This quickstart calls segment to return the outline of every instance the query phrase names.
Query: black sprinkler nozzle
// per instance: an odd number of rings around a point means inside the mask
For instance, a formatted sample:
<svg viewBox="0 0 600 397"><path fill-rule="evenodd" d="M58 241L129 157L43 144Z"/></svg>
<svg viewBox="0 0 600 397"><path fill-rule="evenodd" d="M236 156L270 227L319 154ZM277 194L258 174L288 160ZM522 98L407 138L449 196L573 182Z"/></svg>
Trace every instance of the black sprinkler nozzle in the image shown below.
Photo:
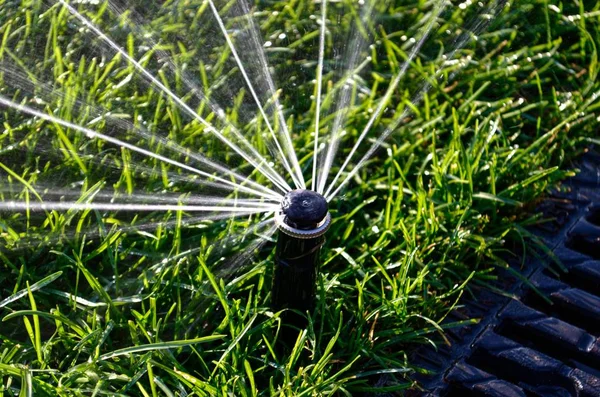
<svg viewBox="0 0 600 397"><path fill-rule="evenodd" d="M325 198L320 194L310 190L294 190L285 195L281 205L284 217L283 222L287 225L291 227L303 230L308 230L317 229L319 224L326 218L328 211L328 204Z"/></svg>
<svg viewBox="0 0 600 397"><path fill-rule="evenodd" d="M282 201L280 213L276 216L279 232L276 250L274 276L272 290L272 304L273 310L291 309L304 313L314 308L317 276L321 247L325 240L324 234L327 230L331 221L328 211L328 203L322 195L310 190L295 190L289 192ZM282 319L285 325L303 328L307 325L304 317L292 311L288 311L283 314Z"/></svg>

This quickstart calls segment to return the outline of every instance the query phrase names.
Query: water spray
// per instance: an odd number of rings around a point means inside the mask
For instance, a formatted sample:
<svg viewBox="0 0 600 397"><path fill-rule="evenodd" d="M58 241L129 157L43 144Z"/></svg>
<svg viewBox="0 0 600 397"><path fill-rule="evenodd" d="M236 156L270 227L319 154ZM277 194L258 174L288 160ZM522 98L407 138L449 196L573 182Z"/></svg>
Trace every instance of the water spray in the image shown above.
<svg viewBox="0 0 600 397"><path fill-rule="evenodd" d="M305 318L292 310L304 313L314 308L317 275L321 248L325 241L324 235L331 223L331 217L328 211L328 203L322 195L310 190L293 190L286 194L281 204L280 210L276 215L276 222L279 229L276 252L273 284L272 289L272 306L274 310L293 309L284 313L282 319L284 324L304 328L306 324Z"/></svg>

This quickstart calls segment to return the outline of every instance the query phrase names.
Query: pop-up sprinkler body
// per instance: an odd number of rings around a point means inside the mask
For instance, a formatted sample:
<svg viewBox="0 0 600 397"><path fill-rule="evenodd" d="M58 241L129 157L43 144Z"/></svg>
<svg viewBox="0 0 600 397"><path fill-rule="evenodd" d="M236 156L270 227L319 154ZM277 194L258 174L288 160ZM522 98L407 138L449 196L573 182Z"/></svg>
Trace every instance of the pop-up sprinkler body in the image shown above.
<svg viewBox="0 0 600 397"><path fill-rule="evenodd" d="M320 251L325 239L324 234L329 227L331 220L326 199L321 195L313 191L307 190L295 190L288 193L282 202L281 209L276 216L276 220L279 230L276 252L273 284L272 291L272 306L274 310L289 309L296 310L304 313L313 309L315 300L316 280L319 264ZM304 317L289 311L284 313L282 319L285 324L302 328L306 325Z"/></svg>

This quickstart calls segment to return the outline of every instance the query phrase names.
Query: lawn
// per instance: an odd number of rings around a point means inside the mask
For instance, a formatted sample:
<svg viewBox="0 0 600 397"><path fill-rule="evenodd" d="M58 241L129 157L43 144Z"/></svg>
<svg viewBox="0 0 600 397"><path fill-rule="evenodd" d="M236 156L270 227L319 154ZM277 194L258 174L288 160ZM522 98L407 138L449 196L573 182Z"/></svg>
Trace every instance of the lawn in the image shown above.
<svg viewBox="0 0 600 397"><path fill-rule="evenodd" d="M424 344L444 344L444 329L461 325L443 320L475 288L492 288L496 270L524 260L542 247L527 227L543 221L534 209L545 193L574 172L570 160L599 141L598 58L600 2L528 0L514 2L362 1L358 2L260 1L245 8L244 3L196 0L158 2L81 0L70 5L93 25L88 25L59 1L0 0L0 394L8 396L155 396L356 395L419 388L410 375L421 370L412 363L411 351ZM328 207L334 220L322 250L315 311L308 313L308 327L297 331L295 346L281 348L281 313L270 310L270 294L277 232L269 212L277 205L278 185L294 185L301 173L309 188L313 181L315 124L319 133L319 173L335 138L339 144L325 188L341 173ZM280 137L290 164L285 164L272 135ZM323 14L326 20L323 60L319 61ZM297 169L283 133L287 127L297 160ZM94 26L116 42L116 48L94 33ZM235 218L218 207L242 209ZM238 53L233 53L221 30L225 29ZM224 19L221 27L213 11Z"/></svg>

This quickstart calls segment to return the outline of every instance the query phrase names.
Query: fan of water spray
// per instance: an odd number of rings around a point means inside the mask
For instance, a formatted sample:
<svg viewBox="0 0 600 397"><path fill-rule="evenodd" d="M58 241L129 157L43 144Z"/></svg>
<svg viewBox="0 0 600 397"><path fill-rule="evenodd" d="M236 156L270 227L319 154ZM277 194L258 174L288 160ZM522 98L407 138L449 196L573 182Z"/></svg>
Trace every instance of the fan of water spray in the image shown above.
<svg viewBox="0 0 600 397"><path fill-rule="evenodd" d="M475 38L504 6L503 2L455 5L445 0L428 1L402 37L385 38L386 13L390 4L375 1L343 2L322 1L307 5L310 18L300 18L284 2L268 12L243 0L224 2L209 0L178 2L66 1L30 1L24 10L4 6L0 14L0 25L16 12L29 20L24 27L2 24L4 38L0 47L0 101L4 131L0 139L0 214L7 220L3 238L6 251L27 245L56 244L62 239L87 239L133 233L143 248L162 241L163 230L176 229L168 258L158 258L150 269L157 283L168 264L188 255L209 252L222 269L232 269L246 259L280 227L285 235L303 239L319 239L332 221L326 210L304 226L289 213L289 202L310 206L313 201L334 207L341 194L364 169L377 151L409 117L440 76L458 72L470 59L460 58L462 47ZM436 37L431 51L444 51L444 64L421 68L418 81L407 83L404 78L432 35ZM445 12L465 12L465 27L443 26L440 17ZM370 69L386 88L379 98L364 81ZM399 55L402 59L389 75L377 74L377 65L393 63ZM288 13L289 24L282 24L272 13ZM295 194L310 194L307 200L294 201ZM408 98L403 94L404 86L413 90ZM228 256L236 259L228 265L222 264ZM188 230L193 238L180 235ZM231 248L238 254L225 254Z"/></svg>

